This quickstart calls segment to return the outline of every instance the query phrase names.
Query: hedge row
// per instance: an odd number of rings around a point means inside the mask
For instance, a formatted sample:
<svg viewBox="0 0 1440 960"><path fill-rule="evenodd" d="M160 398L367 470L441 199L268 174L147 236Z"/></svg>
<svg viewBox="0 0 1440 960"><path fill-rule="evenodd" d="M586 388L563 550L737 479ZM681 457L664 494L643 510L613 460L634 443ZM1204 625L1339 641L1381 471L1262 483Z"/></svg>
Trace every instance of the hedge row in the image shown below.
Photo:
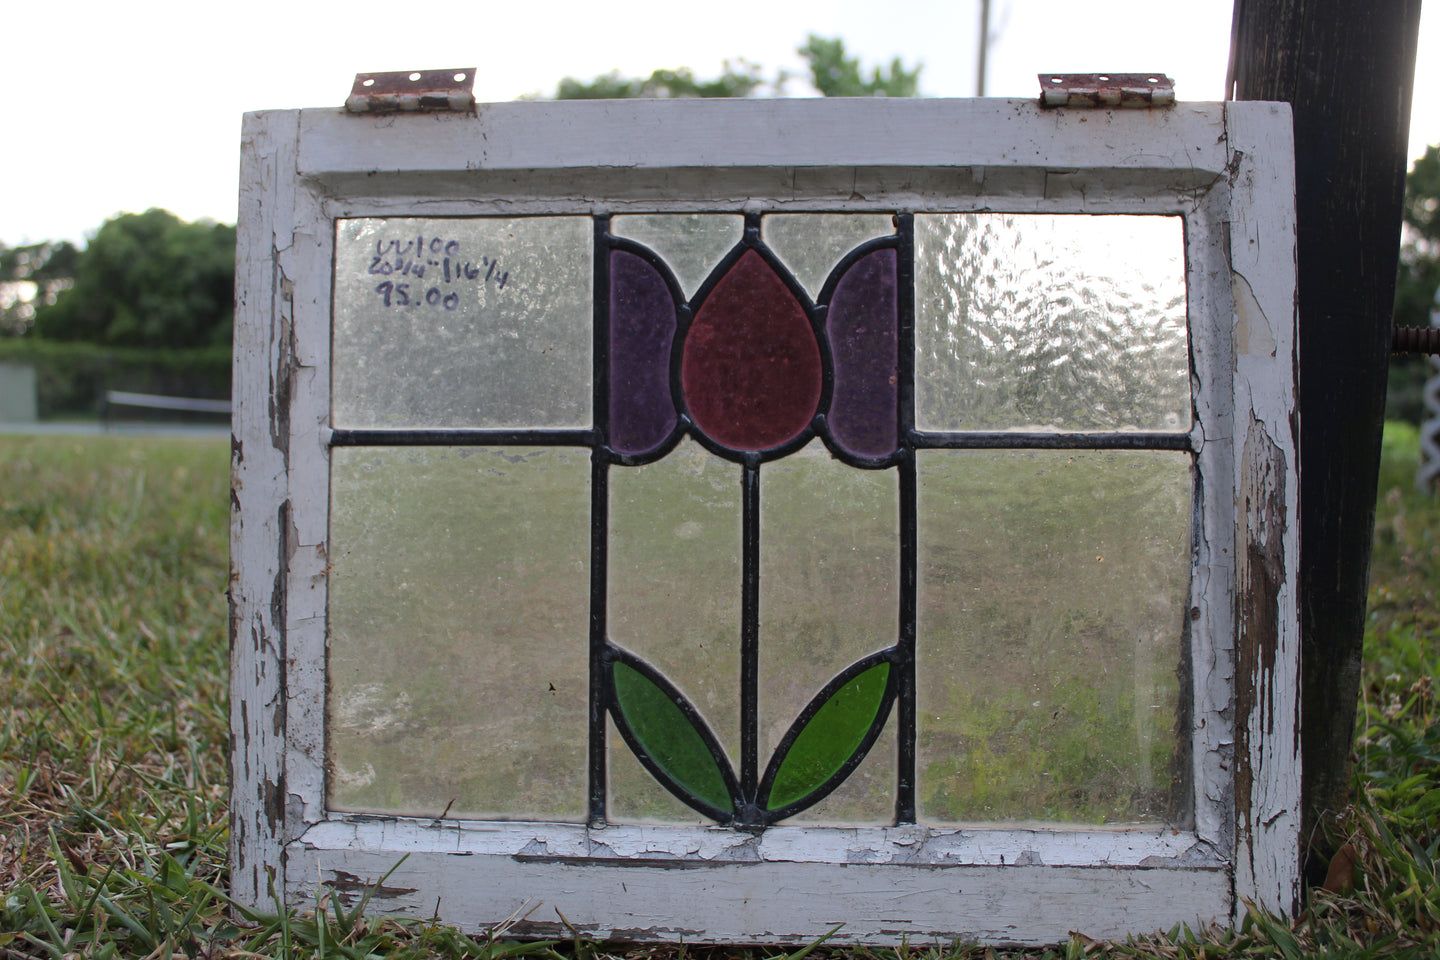
<svg viewBox="0 0 1440 960"><path fill-rule="evenodd" d="M106 390L113 390L207 399L230 399L231 353L229 345L192 349L115 348L90 343L0 338L0 362L31 365L36 368L38 413L41 419L58 415L99 414Z"/></svg>

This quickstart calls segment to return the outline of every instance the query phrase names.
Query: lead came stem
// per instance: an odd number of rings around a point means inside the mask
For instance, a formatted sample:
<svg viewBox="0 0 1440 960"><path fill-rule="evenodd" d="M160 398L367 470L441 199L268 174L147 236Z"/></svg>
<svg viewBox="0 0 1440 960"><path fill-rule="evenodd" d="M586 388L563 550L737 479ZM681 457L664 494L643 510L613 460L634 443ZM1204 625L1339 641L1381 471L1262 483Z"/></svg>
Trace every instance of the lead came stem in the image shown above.
<svg viewBox="0 0 1440 960"><path fill-rule="evenodd" d="M591 446L591 501L589 678L588 705L588 820L593 824L604 823L608 814L607 704L605 651L607 643L609 512L609 463L598 443ZM594 219L592 308L595 316L592 331L592 410L599 437L607 442L611 430L609 361L610 341L610 255L606 241L611 221L607 215Z"/></svg>
<svg viewBox="0 0 1440 960"><path fill-rule="evenodd" d="M760 465L757 458L747 457L743 467L742 495L742 598L741 701L741 787L743 809L739 811L742 823L759 822L759 812L756 806L758 786L758 681L759 639L758 630L760 587Z"/></svg>
<svg viewBox="0 0 1440 960"><path fill-rule="evenodd" d="M899 493L900 577L899 638L901 653L896 724L897 746L897 766L895 816L897 824L916 822L916 779L917 697L916 682L918 575L918 495L914 440L915 299L914 214L903 214L896 219L899 238L897 265L897 304L899 339L897 355L898 391L897 406L898 434L903 454L898 466Z"/></svg>

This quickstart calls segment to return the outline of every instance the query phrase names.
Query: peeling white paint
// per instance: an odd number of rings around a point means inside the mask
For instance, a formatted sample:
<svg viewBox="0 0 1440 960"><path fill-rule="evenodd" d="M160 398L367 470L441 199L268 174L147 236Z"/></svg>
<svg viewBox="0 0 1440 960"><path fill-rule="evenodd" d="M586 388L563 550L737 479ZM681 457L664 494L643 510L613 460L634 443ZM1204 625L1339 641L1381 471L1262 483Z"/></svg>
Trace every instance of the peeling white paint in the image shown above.
<svg viewBox="0 0 1440 960"><path fill-rule="evenodd" d="M1236 922L1247 900L1276 913L1293 913L1299 900L1300 822L1298 550L1298 472L1294 431L1296 350L1295 231L1292 129L1287 105L1233 102L1225 107L1232 189L1236 194L1230 235L1231 263L1237 295L1236 411L1248 411L1244 454L1236 463L1237 516L1236 542L1237 584L1249 585L1236 599L1243 612L1263 603L1274 607L1274 621L1237 624L1237 666L1246 672L1237 679L1249 715L1237 715Z"/></svg>
<svg viewBox="0 0 1440 960"><path fill-rule="evenodd" d="M1271 328L1269 320L1260 306L1251 285L1238 270L1232 273L1232 290L1234 295L1236 317L1234 335L1237 355L1248 357L1275 357L1278 349L1277 340Z"/></svg>
<svg viewBox="0 0 1440 960"><path fill-rule="evenodd" d="M481 105L474 114L363 118L332 110L251 114L245 123L238 258L232 535L233 896L242 905L269 907L267 868L292 904L312 899L317 878L348 898L407 858L370 902L374 910L439 916L473 930L495 924L538 898L544 905L513 932L561 932L555 910L589 936L731 942L806 942L845 922L838 941L879 944L928 939L1045 943L1079 930L1099 938L1238 917L1245 899L1289 911L1298 885L1297 649L1293 362L1294 230L1288 111L1270 104L1184 105L1159 111L1042 111L1027 101L839 101L544 103ZM1062 829L1058 824L859 828L780 826L755 834L723 828L419 820L333 815L325 809L325 638L328 506L330 268L335 217L509 215L740 208L751 203L766 209L1149 213L1185 216L1199 488L1189 624L1194 820L1180 828ZM1258 543L1282 564L1263 670L1236 608L1249 595L1247 556ZM1285 469L1256 473L1255 430ZM1261 492L1277 507L1259 516L1237 496Z"/></svg>

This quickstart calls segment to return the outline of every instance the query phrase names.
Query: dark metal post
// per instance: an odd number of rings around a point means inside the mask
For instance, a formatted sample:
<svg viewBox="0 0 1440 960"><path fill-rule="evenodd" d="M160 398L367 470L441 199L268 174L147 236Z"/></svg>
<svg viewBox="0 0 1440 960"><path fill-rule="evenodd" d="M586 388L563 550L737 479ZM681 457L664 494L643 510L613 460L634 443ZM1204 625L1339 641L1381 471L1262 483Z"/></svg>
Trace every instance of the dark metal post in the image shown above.
<svg viewBox="0 0 1440 960"><path fill-rule="evenodd" d="M1289 101L1294 111L1297 181L1300 453L1300 591L1302 626L1302 753L1305 839L1322 841L1326 816L1342 809L1348 798L1349 764L1357 699L1382 421L1389 360L1410 107L1421 0L1235 0L1229 81L1235 98Z"/></svg>

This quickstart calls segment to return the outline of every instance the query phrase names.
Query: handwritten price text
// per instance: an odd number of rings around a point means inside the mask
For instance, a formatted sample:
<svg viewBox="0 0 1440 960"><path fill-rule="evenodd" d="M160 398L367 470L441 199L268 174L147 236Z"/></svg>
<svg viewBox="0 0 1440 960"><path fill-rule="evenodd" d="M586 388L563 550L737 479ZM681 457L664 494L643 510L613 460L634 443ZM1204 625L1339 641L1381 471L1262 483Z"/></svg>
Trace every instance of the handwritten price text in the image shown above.
<svg viewBox="0 0 1440 960"><path fill-rule="evenodd" d="M376 240L375 254L366 272L394 278L378 283L374 290L386 308L424 306L451 311L458 309L462 293L472 284L491 284L503 291L510 276L509 270L501 270L499 259L484 254L477 259L464 259L460 241L439 236L427 238L417 234L414 238ZM399 281L400 276L423 281L428 274L432 285Z"/></svg>

